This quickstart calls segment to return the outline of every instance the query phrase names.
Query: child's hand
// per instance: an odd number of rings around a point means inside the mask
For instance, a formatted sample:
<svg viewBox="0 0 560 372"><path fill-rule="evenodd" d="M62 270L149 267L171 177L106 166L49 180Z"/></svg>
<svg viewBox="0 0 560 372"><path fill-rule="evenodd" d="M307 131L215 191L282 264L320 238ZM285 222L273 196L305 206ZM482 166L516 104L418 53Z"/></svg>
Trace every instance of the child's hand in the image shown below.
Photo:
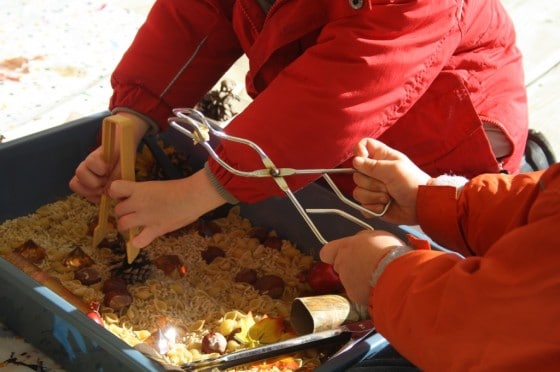
<svg viewBox="0 0 560 372"><path fill-rule="evenodd" d="M111 169L111 165L104 161L102 155L102 149L100 146L85 158L78 166L73 177L70 181L69 184L70 189L76 193L84 197L91 202L98 203L101 197L101 196L109 181L116 172L117 164Z"/></svg>
<svg viewBox="0 0 560 372"><path fill-rule="evenodd" d="M373 273L379 261L392 247L405 245L401 240L389 232L378 230L373 231L369 230L364 230L352 236L332 241L326 244L320 251L320 259L326 263L332 264L342 283L349 299L357 303L367 305L369 297L370 283Z"/></svg>
<svg viewBox="0 0 560 372"><path fill-rule="evenodd" d="M374 212L379 213L383 210L387 202L392 198L392 203L384 217L389 222L401 224L417 224L416 217L416 201L418 186L427 184L430 179L429 175L425 173L403 154L374 139L368 138L362 140L356 145L353 166L360 173L355 173L353 177L356 187L353 193L354 198L360 202L364 207Z"/></svg>
<svg viewBox="0 0 560 372"><path fill-rule="evenodd" d="M225 201L212 185L205 172L201 170L193 175L179 180L136 182L117 180L112 182L109 189L109 196L116 201L115 212L117 219L117 226L120 231L138 227L141 231L131 241L136 248L143 248L150 244L153 240L162 235L192 223L203 214L225 203Z"/></svg>
<svg viewBox="0 0 560 372"><path fill-rule="evenodd" d="M101 196L112 180L121 179L119 158L120 154L120 133L117 129L115 141L115 152L112 156L115 160L112 164L108 164L103 158L103 150L101 146L88 155L79 165L76 169L75 174L68 184L72 191L84 197L91 202L96 203L100 201ZM137 146L148 129L150 125L141 118L133 114L125 112L122 112L115 115L125 117L133 122L133 143Z"/></svg>

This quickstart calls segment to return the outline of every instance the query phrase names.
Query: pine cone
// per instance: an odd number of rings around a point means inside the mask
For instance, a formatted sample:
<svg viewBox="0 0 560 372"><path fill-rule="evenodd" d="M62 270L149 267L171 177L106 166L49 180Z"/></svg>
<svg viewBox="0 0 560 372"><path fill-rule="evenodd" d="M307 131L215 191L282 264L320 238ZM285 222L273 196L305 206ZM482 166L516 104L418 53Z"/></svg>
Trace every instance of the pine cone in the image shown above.
<svg viewBox="0 0 560 372"><path fill-rule="evenodd" d="M226 80L221 81L219 89L210 91L197 103L196 108L204 114L208 118L219 121L225 121L230 119L236 115L233 106L233 101L240 101L240 97L234 93L235 87L235 82L226 79Z"/></svg>
<svg viewBox="0 0 560 372"><path fill-rule="evenodd" d="M148 256L147 252L142 249L136 259L130 264L128 262L126 256L124 258L121 264L110 269L111 276L123 279L127 284L144 283L148 279L152 272L153 268L153 263Z"/></svg>

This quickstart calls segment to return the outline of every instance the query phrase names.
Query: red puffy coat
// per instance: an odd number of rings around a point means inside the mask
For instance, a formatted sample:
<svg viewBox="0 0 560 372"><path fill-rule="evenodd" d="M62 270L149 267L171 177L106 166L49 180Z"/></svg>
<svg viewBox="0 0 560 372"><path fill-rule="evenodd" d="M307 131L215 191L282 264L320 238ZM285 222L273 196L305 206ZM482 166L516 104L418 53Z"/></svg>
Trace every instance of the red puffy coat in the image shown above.
<svg viewBox="0 0 560 372"><path fill-rule="evenodd" d="M244 52L249 58L250 70L246 77L246 89L255 100L228 125L227 133L255 141L279 167L308 168L327 168L349 165L355 143L365 137L374 137L403 152L432 176L447 172L468 176L500 170L481 125L482 120L503 129L514 148L513 154L502 160L504 169L517 173L526 139L528 120L521 56L515 45L515 32L511 21L498 0L277 0L266 15L255 0L158 0L112 76L114 92L109 108L127 107L151 118L164 128L173 108L194 106ZM241 201L252 202L282 193L270 178L250 179L234 176L210 160L210 168L224 187ZM248 147L224 141L216 151L230 165L243 170L261 169L263 165ZM290 177L288 183L297 190L317 177L307 175ZM354 188L350 176L341 176L338 181L348 193Z"/></svg>
<svg viewBox="0 0 560 372"><path fill-rule="evenodd" d="M480 175L467 184L458 199L454 187L428 186L420 188L417 201L418 220L425 232L437 242L466 256L464 260L454 254L425 250L410 252L396 259L387 266L377 282L370 299L377 329L404 355L423 370L431 371L556 371L560 365L560 269L560 164L554 164L546 171L515 175Z"/></svg>

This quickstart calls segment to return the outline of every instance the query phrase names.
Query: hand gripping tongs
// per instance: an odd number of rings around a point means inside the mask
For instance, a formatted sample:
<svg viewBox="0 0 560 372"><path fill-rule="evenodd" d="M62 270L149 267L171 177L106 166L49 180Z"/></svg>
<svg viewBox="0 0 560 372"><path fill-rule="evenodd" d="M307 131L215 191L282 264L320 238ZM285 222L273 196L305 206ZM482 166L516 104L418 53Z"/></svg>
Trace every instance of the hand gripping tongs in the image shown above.
<svg viewBox="0 0 560 372"><path fill-rule="evenodd" d="M273 162L257 144L249 140L229 135L215 122L205 117L201 112L191 108L177 108L172 111L176 116L168 119L171 126L192 139L194 143L202 145L212 158L228 171L238 176L249 177L272 177L280 188L287 196L320 242L325 245L327 242L310 218L308 214L323 214L330 213L339 215L366 229L374 229L369 225L351 214L339 209L304 209L289 187L284 177L301 174L321 174L337 196L343 203L370 216L379 217L384 216L390 205L389 201L381 213L375 213L346 198L331 179L328 173L351 173L357 171L352 168L324 169L307 169L277 168ZM209 143L210 135L225 140L237 142L248 146L258 153L265 168L251 171L243 171L232 167L220 158ZM186 124L193 129L185 129Z"/></svg>

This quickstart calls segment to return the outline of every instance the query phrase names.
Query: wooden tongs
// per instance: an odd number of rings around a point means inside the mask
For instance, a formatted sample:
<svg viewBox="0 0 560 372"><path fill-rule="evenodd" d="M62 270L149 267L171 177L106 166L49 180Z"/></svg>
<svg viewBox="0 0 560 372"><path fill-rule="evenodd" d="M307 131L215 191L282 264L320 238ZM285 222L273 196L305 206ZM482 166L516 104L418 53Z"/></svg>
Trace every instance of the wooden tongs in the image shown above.
<svg viewBox="0 0 560 372"><path fill-rule="evenodd" d="M135 169L134 165L135 151L133 136L133 125L131 120L127 118L113 115L105 118L102 124L102 148L104 160L109 164L113 164L115 160L115 140L118 129L120 136L120 159L121 179L135 182ZM99 208L98 223L94 230L92 244L95 249L108 233L108 221L111 200L106 190L102 194ZM137 227L124 232L128 264L132 263L139 253L139 248L133 246L130 241L138 232Z"/></svg>

